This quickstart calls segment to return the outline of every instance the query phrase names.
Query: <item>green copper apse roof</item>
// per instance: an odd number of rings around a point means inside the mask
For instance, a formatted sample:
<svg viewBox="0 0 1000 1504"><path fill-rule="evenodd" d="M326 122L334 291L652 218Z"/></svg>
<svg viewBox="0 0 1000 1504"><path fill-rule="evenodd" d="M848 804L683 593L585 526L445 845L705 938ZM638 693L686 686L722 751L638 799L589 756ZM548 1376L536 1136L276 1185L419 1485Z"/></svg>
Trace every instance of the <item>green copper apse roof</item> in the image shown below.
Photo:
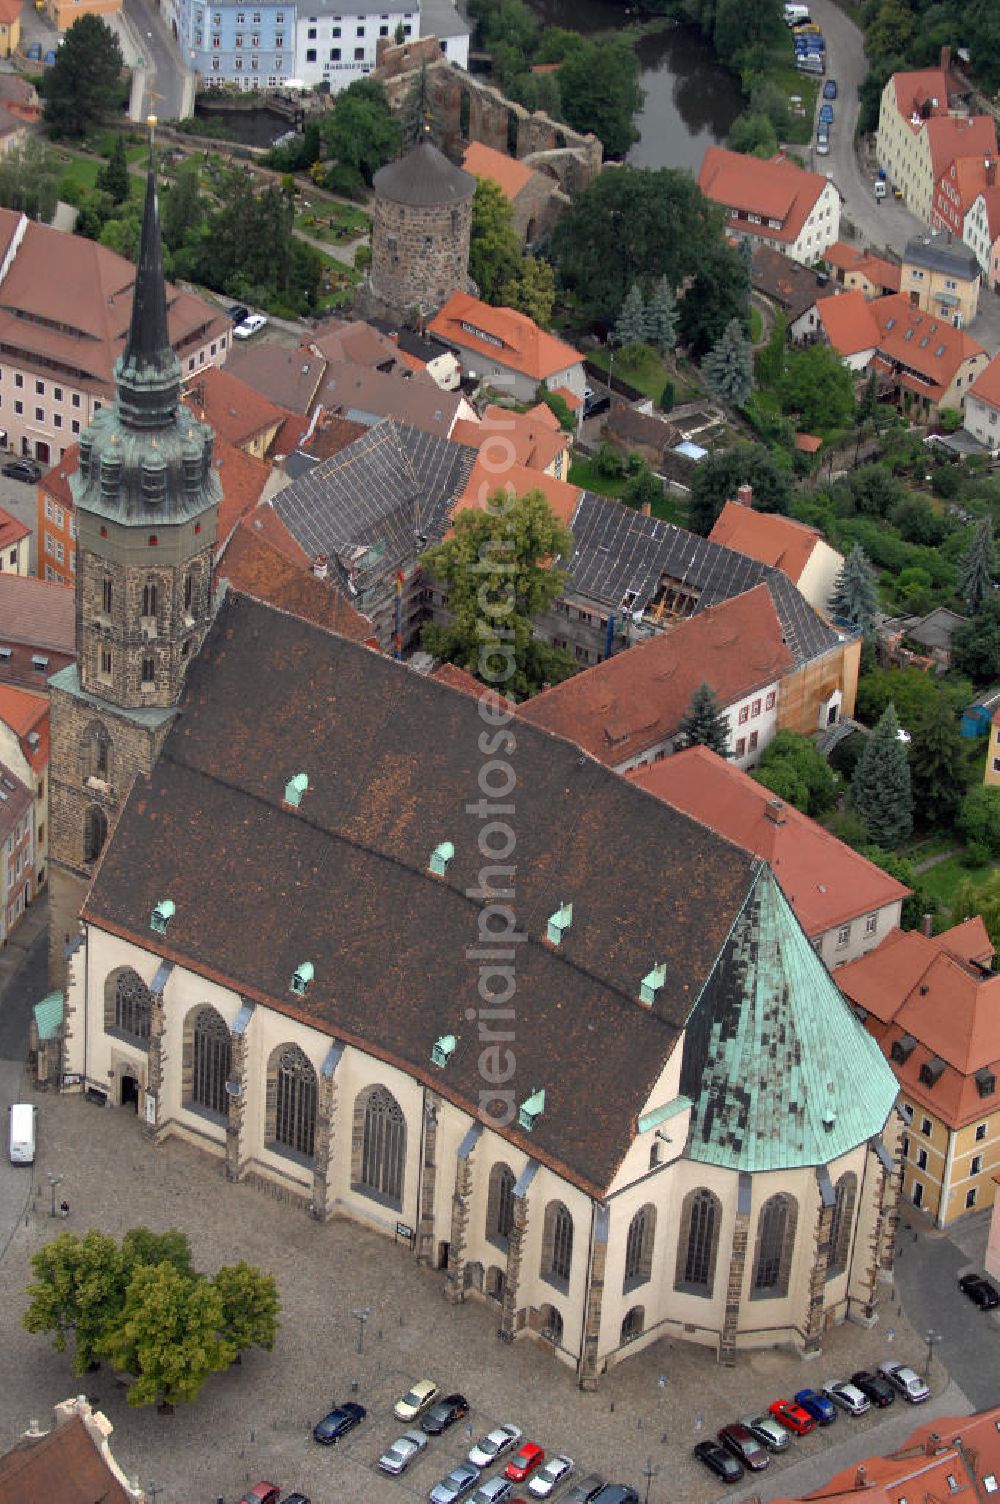
<svg viewBox="0 0 1000 1504"><path fill-rule="evenodd" d="M687 1153L695 1160L743 1171L774 1170L827 1163L883 1130L899 1087L879 1048L854 1015L804 933L769 867L763 864L688 1020L680 1089L694 1101Z"/></svg>

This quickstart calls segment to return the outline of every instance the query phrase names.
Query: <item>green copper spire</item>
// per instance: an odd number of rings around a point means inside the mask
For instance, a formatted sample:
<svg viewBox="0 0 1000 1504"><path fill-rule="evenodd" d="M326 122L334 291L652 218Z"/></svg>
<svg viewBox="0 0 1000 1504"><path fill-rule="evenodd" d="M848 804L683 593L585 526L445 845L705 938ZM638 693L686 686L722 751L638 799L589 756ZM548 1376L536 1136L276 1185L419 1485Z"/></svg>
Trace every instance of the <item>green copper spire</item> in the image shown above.
<svg viewBox="0 0 1000 1504"><path fill-rule="evenodd" d="M155 117L149 117L149 160L144 210L128 340L116 367L116 380L121 421L128 427L154 430L172 423L179 403L181 368L169 340L156 176Z"/></svg>

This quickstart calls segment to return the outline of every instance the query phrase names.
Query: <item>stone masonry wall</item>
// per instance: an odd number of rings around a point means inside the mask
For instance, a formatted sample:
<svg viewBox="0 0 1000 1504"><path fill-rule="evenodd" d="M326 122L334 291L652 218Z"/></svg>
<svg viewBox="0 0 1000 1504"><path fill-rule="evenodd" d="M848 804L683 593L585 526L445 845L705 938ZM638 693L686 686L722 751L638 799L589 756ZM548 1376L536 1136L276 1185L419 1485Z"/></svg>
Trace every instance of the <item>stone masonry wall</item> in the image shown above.
<svg viewBox="0 0 1000 1504"><path fill-rule="evenodd" d="M398 204L376 196L373 210L371 292L377 300L404 313L418 306L424 314L438 310L455 291L469 288L468 269L472 198L456 204L417 207Z"/></svg>

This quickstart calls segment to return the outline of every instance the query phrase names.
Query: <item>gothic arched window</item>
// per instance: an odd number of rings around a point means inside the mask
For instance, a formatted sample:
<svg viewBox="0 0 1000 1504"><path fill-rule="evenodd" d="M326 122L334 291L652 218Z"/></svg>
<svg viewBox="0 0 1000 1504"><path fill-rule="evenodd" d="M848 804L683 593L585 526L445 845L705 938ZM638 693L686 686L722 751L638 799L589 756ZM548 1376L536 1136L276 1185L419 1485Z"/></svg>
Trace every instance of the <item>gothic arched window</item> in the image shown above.
<svg viewBox="0 0 1000 1504"><path fill-rule="evenodd" d="M231 1074L231 1037L229 1027L213 1007L206 1006L199 1010L194 1020L191 1038L192 1064L190 1102L196 1106L223 1118L229 1113L226 1083Z"/></svg>
<svg viewBox="0 0 1000 1504"><path fill-rule="evenodd" d="M405 1173L406 1145L406 1124L401 1108L391 1092L380 1086L370 1091L364 1104L361 1124L360 1162L357 1184L360 1189L399 1208L402 1202Z"/></svg>
<svg viewBox="0 0 1000 1504"><path fill-rule="evenodd" d="M778 1193L763 1204L758 1220L757 1241L752 1287L754 1295L777 1299L787 1294L797 1217L797 1207L792 1197Z"/></svg>
<svg viewBox="0 0 1000 1504"><path fill-rule="evenodd" d="M152 995L136 971L131 968L122 968L109 974L105 984L105 1030L148 1049L152 1002Z"/></svg>
<svg viewBox="0 0 1000 1504"><path fill-rule="evenodd" d="M100 807L95 805L87 809L84 820L84 862L89 865L96 861L100 854L107 838L108 824L106 815Z"/></svg>
<svg viewBox="0 0 1000 1504"><path fill-rule="evenodd" d="M682 1207L675 1276L675 1288L689 1293L710 1297L713 1289L716 1259L721 1219L721 1202L708 1188L700 1188L686 1195Z"/></svg>
<svg viewBox="0 0 1000 1504"><path fill-rule="evenodd" d="M546 1206L543 1231L542 1276L563 1288L568 1286L572 1265L574 1228L571 1214L563 1202L553 1201Z"/></svg>
<svg viewBox="0 0 1000 1504"><path fill-rule="evenodd" d="M656 1211L652 1204L646 1204L635 1213L629 1227L626 1243L624 1282L624 1290L627 1291L649 1281L652 1271L652 1257L655 1234Z"/></svg>
<svg viewBox="0 0 1000 1504"><path fill-rule="evenodd" d="M853 1172L847 1172L838 1179L835 1190L835 1202L831 1224L830 1245L827 1267L827 1278L840 1273L846 1269L849 1255L857 1185L857 1179Z"/></svg>
<svg viewBox="0 0 1000 1504"><path fill-rule="evenodd" d="M314 1156L317 1098L317 1080L315 1070L301 1050L295 1045L283 1047L272 1060L268 1084L269 1099L273 1095L273 1126L270 1135L273 1145L310 1159Z"/></svg>
<svg viewBox="0 0 1000 1504"><path fill-rule="evenodd" d="M149 579L144 583L142 597L142 618L155 618L157 614L157 585L155 580Z"/></svg>
<svg viewBox="0 0 1000 1504"><path fill-rule="evenodd" d="M492 1167L490 1174L486 1218L486 1234L491 1241L507 1246L513 1219L513 1196L515 1181L513 1173L505 1163L499 1162Z"/></svg>

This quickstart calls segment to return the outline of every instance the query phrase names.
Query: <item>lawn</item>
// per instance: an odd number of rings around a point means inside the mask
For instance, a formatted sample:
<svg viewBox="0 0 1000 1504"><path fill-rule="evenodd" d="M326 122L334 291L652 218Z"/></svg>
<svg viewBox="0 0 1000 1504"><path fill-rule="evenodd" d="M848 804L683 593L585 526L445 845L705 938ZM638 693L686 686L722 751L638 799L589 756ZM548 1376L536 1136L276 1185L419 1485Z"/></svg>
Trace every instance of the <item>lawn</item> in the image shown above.
<svg viewBox="0 0 1000 1504"><path fill-rule="evenodd" d="M629 347L619 351L600 349L591 353L588 358L603 371L609 371L658 403L667 381L674 378L671 370L649 346L640 345Z"/></svg>
<svg viewBox="0 0 1000 1504"><path fill-rule="evenodd" d="M341 245L368 234L371 228L371 218L361 210L343 204L324 201L320 204L302 209L295 217L295 226L313 239L332 244Z"/></svg>
<svg viewBox="0 0 1000 1504"><path fill-rule="evenodd" d="M325 279L324 292L317 306L317 312L322 313L350 306L357 283L361 280L363 273L334 258L331 253L328 259L329 263Z"/></svg>
<svg viewBox="0 0 1000 1504"><path fill-rule="evenodd" d="M627 483L627 478L623 476L618 478L608 477L600 473L593 461L583 456L577 455L571 462L568 479L570 484L600 494L618 499L622 499Z"/></svg>
<svg viewBox="0 0 1000 1504"><path fill-rule="evenodd" d="M59 196L69 202L75 202L83 195L95 189L98 174L107 163L104 157L74 153L58 148L57 156L65 168L60 184ZM144 192L144 175L142 171L130 170L131 198L140 202ZM141 165L145 152L144 148L136 147L128 150L126 154L130 163L137 162Z"/></svg>
<svg viewBox="0 0 1000 1504"><path fill-rule="evenodd" d="M955 890L960 882L967 878L971 880L976 888L984 886L997 869L997 864L990 864L980 868L970 869L963 865L960 856L956 855L945 859L919 875L919 880L943 907L950 910Z"/></svg>

